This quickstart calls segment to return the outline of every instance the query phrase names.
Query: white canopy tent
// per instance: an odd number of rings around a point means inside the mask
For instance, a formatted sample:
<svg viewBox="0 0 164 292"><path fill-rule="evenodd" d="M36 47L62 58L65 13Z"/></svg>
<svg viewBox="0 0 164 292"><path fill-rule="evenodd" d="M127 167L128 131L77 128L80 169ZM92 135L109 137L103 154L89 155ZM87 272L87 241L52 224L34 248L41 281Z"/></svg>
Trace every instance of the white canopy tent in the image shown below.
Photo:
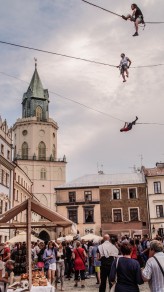
<svg viewBox="0 0 164 292"><path fill-rule="evenodd" d="M13 237L9 240L7 241L11 244L13 244L19 242L26 242L27 238L27 233L24 231L21 232L17 235ZM31 242L37 242L38 239L40 242L44 242L42 240L38 238L31 234Z"/></svg>
<svg viewBox="0 0 164 292"><path fill-rule="evenodd" d="M100 236L90 233L86 235L85 235L82 237L80 238L86 241L101 241L103 238Z"/></svg>

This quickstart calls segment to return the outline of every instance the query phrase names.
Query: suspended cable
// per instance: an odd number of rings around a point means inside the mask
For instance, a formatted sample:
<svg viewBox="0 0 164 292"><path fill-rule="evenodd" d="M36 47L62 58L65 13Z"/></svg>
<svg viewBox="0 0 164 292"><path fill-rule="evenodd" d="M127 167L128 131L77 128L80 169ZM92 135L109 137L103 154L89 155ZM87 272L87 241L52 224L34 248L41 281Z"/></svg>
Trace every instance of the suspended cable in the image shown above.
<svg viewBox="0 0 164 292"><path fill-rule="evenodd" d="M97 64L102 65L113 67L117 67L117 66L106 63L96 61L83 58L72 56L64 54L54 52L40 49L27 46L25 46L21 45L8 42L0 41L0 43L13 46L18 47L25 49L27 49L37 51L44 53L46 53L50 54L64 57L74 59L83 61Z"/></svg>
<svg viewBox="0 0 164 292"><path fill-rule="evenodd" d="M55 92L49 91L49 92L58 96L65 99L75 103L88 109L99 113L114 119L117 120L121 121L122 122L126 122L122 120L109 114L93 108L79 102L72 99L59 94Z"/></svg>
<svg viewBox="0 0 164 292"><path fill-rule="evenodd" d="M70 98L64 96L55 92L51 91L48 91L51 93L62 98L70 101L84 107L88 109L99 113L103 115L107 116L116 120L118 120L122 122L126 122L125 121L113 116L109 114L93 108L88 106L84 104L74 100ZM9 77L13 78L25 83L29 84L29 82L27 82L14 76L7 74L3 72L0 72L0 74L2 74Z"/></svg>
<svg viewBox="0 0 164 292"><path fill-rule="evenodd" d="M21 45L8 42L0 41L0 43L13 46L18 47L25 49L27 49L37 51L44 53L53 54L51 55L56 55L64 57L78 60L83 61L100 65L106 66L113 67L117 68L119 66L113 65L112 65L108 63L101 62L88 59L80 58L82 57L77 57L69 55L67 55L59 53L49 51L35 48ZM149 65L133 66L129 67L132 68L136 68L134 69L138 68L151 67L164 66L164 64L154 64L153 65ZM15 78L17 79L16 76Z"/></svg>
<svg viewBox="0 0 164 292"><path fill-rule="evenodd" d="M64 96L55 92L51 91L49 91L49 92L58 96L62 98L70 101L84 107L88 109L99 113L103 115L107 116L116 120L118 120L125 123L125 121L113 116L109 114L96 109L90 107L86 105L72 99ZM137 124L140 125L155 125L164 126L164 123L148 122L143 123L145 122L141 123L136 123L137 126ZM16 79L27 84L28 84L30 83L26 81L9 74L2 72L0 72L0 74L2 74L9 77Z"/></svg>
<svg viewBox="0 0 164 292"><path fill-rule="evenodd" d="M122 15L116 13L104 8L94 4L85 0L81 0L84 2L95 7L110 13L120 17L122 17Z"/></svg>
<svg viewBox="0 0 164 292"><path fill-rule="evenodd" d="M143 124L148 125L155 125L164 126L164 123L156 123L152 122L154 123L150 122L144 122L142 123L137 123L135 124L145 125Z"/></svg>
<svg viewBox="0 0 164 292"><path fill-rule="evenodd" d="M86 2L85 3L100 9L115 15L121 17L122 19L122 15L116 13L102 7L94 4L90 2L85 0L81 0L82 2ZM156 22L158 21L154 22L145 22L144 20L144 23L151 24L163 24L164 22Z"/></svg>

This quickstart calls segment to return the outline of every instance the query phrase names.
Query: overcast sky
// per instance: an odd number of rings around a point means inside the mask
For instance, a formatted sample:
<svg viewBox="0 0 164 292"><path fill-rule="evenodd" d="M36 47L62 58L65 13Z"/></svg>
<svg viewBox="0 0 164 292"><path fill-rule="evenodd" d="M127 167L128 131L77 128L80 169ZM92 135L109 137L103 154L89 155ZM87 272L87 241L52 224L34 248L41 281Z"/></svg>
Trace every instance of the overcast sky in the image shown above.
<svg viewBox="0 0 164 292"><path fill-rule="evenodd" d="M34 69L34 56L38 61L38 71L44 88L76 101L94 109L101 111L120 119L118 120L95 112L54 94L50 93L50 116L59 124L58 137L58 157L67 156L67 182L85 174L93 174L102 168L106 174L111 173L131 172L134 165L141 167L141 154L143 158L143 164L147 167L153 167L157 161L164 161L164 126L152 125L137 125L127 133L120 133L120 129L124 123L120 121L132 121L137 114L140 123L149 122L164 123L164 84L163 80L164 66L146 68L130 69L130 76L127 82L123 83L118 69L52 55L0 44L0 72L14 76L25 81L30 82ZM60 53L98 61L115 65L119 64L122 51L132 60L132 66L146 65L164 63L164 24L147 24L145 30L140 28L138 37L131 37L135 31L132 23L121 18L88 5L80 0L1 0L0 35L0 40ZM23 93L27 90L28 84L6 76L0 73L0 113L3 119L7 119L9 126L13 125L17 118L21 118L21 104ZM145 21L164 21L164 0L140 0L136 2L145 16ZM131 12L131 1L114 0L88 0L98 5L122 15Z"/></svg>

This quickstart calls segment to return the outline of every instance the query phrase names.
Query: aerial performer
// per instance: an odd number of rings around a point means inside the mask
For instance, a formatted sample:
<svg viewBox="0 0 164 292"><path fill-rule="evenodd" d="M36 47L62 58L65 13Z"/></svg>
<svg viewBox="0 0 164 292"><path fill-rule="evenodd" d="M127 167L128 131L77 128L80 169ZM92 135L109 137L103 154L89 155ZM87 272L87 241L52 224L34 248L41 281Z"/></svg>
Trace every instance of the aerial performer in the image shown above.
<svg viewBox="0 0 164 292"><path fill-rule="evenodd" d="M135 125L137 120L138 120L138 118L136 115L136 119L130 123L125 122L125 124L123 128L119 130L121 131L119 132L126 132L132 129L133 125Z"/></svg>
<svg viewBox="0 0 164 292"><path fill-rule="evenodd" d="M123 82L126 82L125 75L126 73L126 77L129 77L128 67L129 68L131 64L131 60L127 57L126 57L124 53L121 54L121 59L119 67L118 65L117 68L120 68L120 72L123 78Z"/></svg>
<svg viewBox="0 0 164 292"><path fill-rule="evenodd" d="M136 32L132 35L134 36L138 36L138 30L139 24L143 23L144 25L144 18L142 13L140 9L136 4L132 4L131 6L132 12L133 10L132 15L128 14L127 16L122 15L122 17L125 21L126 20L130 19L130 21L133 21L135 26Z"/></svg>

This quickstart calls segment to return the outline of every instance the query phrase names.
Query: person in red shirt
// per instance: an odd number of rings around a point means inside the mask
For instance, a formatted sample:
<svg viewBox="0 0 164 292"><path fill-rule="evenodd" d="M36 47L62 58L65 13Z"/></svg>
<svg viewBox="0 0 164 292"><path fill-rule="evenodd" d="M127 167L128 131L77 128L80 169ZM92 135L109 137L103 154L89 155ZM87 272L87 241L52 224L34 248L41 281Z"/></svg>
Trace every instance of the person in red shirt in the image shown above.
<svg viewBox="0 0 164 292"><path fill-rule="evenodd" d="M80 243L78 240L76 243L76 247L73 251L72 258L73 256L74 261L75 277L75 285L73 286L77 287L78 285L78 280L79 274L80 272L81 284L81 288L85 288L84 282L85 278L85 268L86 253L84 249L80 247Z"/></svg>
<svg viewBox="0 0 164 292"><path fill-rule="evenodd" d="M10 259L11 253L9 246L7 243L5 243L4 248L3 261L5 262Z"/></svg>
<svg viewBox="0 0 164 292"><path fill-rule="evenodd" d="M130 123L125 122L125 123L124 127L120 129L120 132L126 132L132 129L133 125L135 125L137 120L138 120L138 118L136 115L136 119Z"/></svg>
<svg viewBox="0 0 164 292"><path fill-rule="evenodd" d="M131 254L130 254L132 259L138 260L137 259L137 246L135 244L134 240L130 240L131 250Z"/></svg>

